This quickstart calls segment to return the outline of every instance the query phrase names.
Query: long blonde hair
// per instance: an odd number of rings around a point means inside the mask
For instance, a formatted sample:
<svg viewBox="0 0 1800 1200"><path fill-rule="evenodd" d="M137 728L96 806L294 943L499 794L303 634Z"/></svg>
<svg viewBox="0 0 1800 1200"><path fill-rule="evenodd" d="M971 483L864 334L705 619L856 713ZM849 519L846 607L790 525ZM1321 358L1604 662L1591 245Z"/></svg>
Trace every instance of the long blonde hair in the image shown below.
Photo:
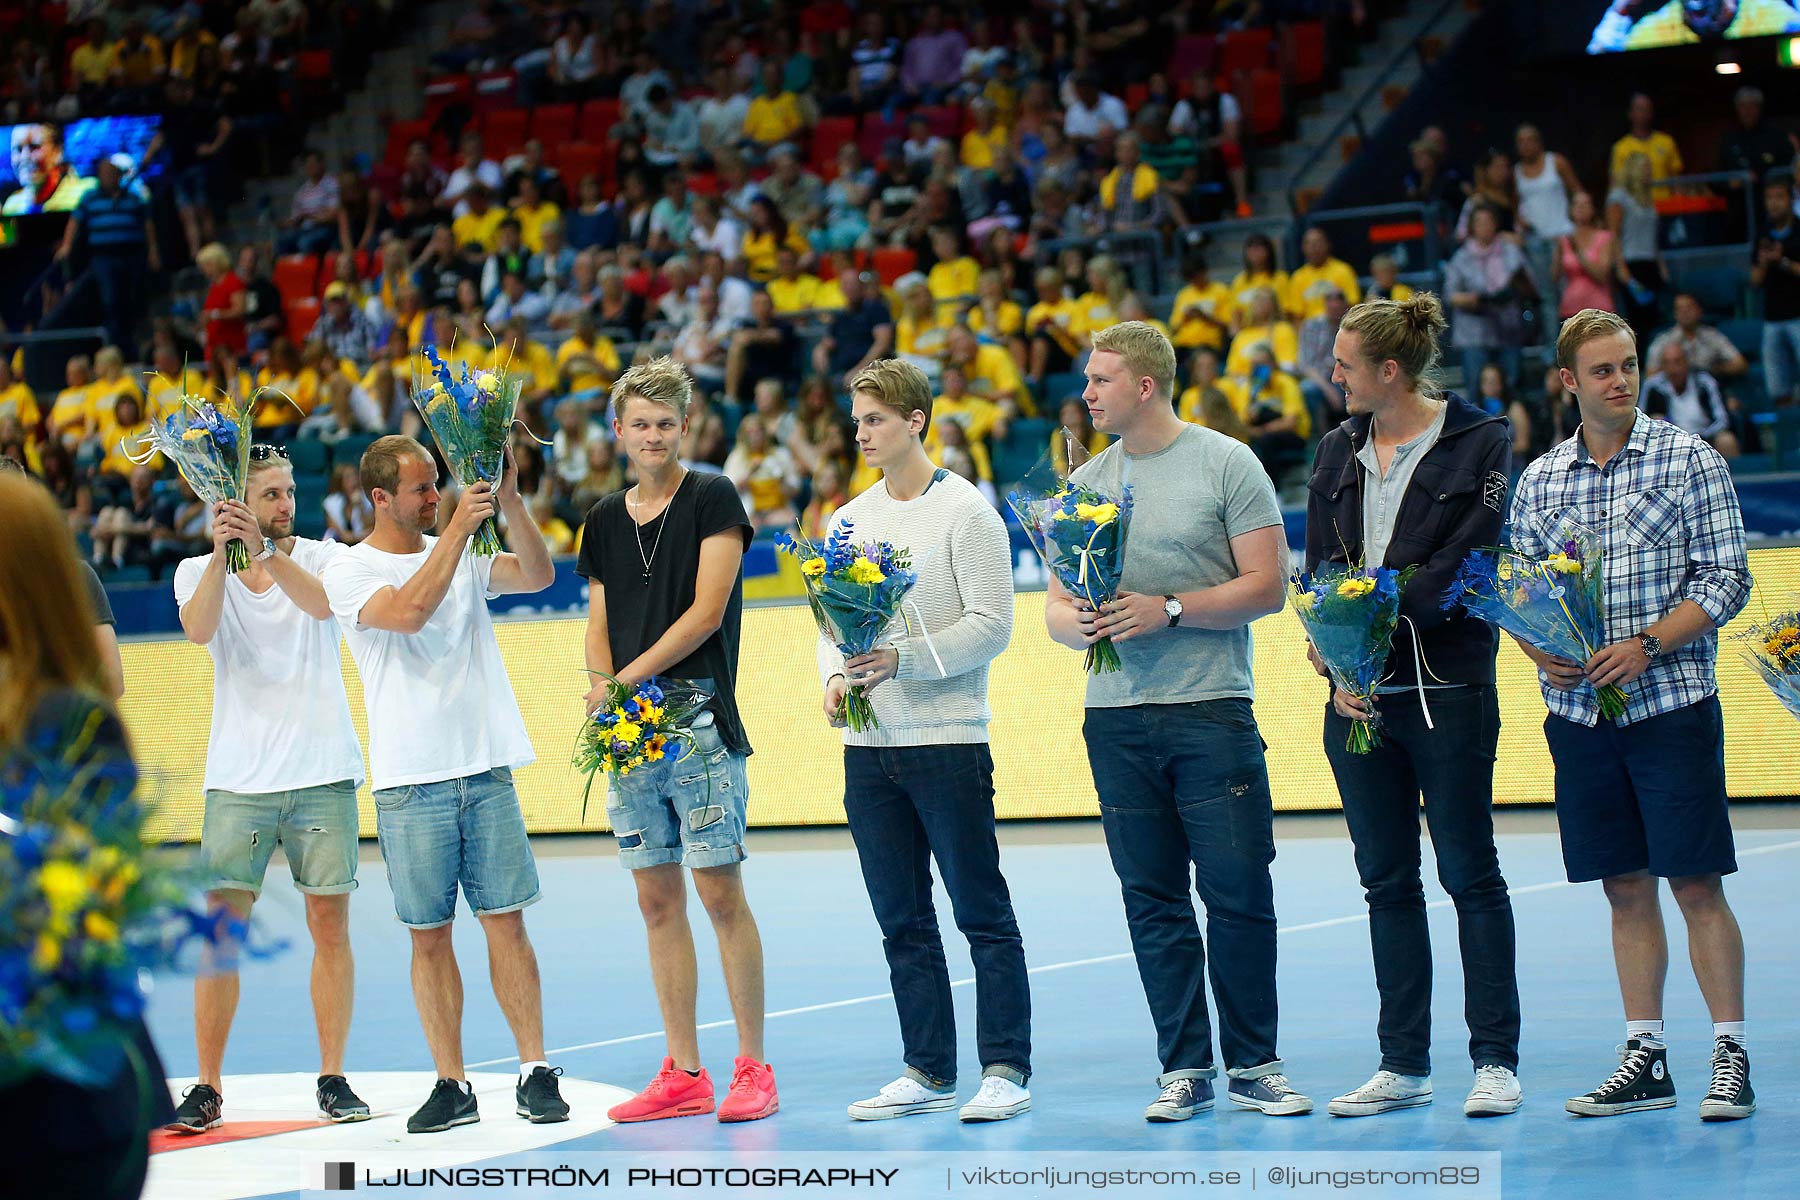
<svg viewBox="0 0 1800 1200"><path fill-rule="evenodd" d="M14 472L0 472L0 576L0 747L18 743L38 705L48 693L77 688L98 702L105 693L104 672L94 635L95 616L79 572L79 564L66 520L48 491L32 479Z"/></svg>

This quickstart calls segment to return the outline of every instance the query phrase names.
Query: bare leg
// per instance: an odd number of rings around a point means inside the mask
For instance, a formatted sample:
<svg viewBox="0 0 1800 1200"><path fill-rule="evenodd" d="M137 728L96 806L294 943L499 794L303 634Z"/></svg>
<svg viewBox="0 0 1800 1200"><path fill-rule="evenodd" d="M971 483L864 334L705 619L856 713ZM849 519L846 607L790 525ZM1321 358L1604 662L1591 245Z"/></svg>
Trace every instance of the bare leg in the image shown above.
<svg viewBox="0 0 1800 1200"><path fill-rule="evenodd" d="M714 927L720 951L722 967L739 1036L739 1055L763 1062L765 1001L763 950L759 931L745 896L739 863L723 867L698 869L693 872L695 887Z"/></svg>
<svg viewBox="0 0 1800 1200"><path fill-rule="evenodd" d="M686 888L679 865L664 864L633 871L640 907L645 923L653 978L664 1022L668 1053L682 1070L697 1071L701 1065L697 1044L696 1015L697 966L693 939L686 912Z"/></svg>
<svg viewBox="0 0 1800 1200"><path fill-rule="evenodd" d="M1616 967L1627 1020L1661 1020L1669 951L1660 907L1658 881L1645 871L1606 879L1603 885L1612 909L1612 932Z"/></svg>
<svg viewBox="0 0 1800 1200"><path fill-rule="evenodd" d="M210 950L195 981L195 1022L199 1081L222 1092L222 1060L239 998L239 979L234 950L228 950L229 959L214 960ZM209 892L209 903L215 911L221 906L228 907L239 920L249 916L255 898L252 893L239 889Z"/></svg>
<svg viewBox="0 0 1800 1200"><path fill-rule="evenodd" d="M521 1062L544 1060L541 982L535 953L525 929L522 910L480 917L480 922L487 939L491 982L497 999L512 1031Z"/></svg>
<svg viewBox="0 0 1800 1200"><path fill-rule="evenodd" d="M1744 995L1745 957L1742 933L1725 897L1720 876L1713 874L1671 880L1671 888L1687 924L1691 964L1714 1022L1744 1021Z"/></svg>
<svg viewBox="0 0 1800 1200"><path fill-rule="evenodd" d="M344 1055L353 1007L354 963L349 937L349 893L329 895L306 895L305 902L308 924L314 945L311 979L311 993L320 1047L320 1075L342 1075Z"/></svg>
<svg viewBox="0 0 1800 1200"><path fill-rule="evenodd" d="M463 1009L463 985L452 942L452 925L447 924L436 928L411 930L413 947L411 975L415 1002L438 1077L457 1080L465 1078L460 1034Z"/></svg>

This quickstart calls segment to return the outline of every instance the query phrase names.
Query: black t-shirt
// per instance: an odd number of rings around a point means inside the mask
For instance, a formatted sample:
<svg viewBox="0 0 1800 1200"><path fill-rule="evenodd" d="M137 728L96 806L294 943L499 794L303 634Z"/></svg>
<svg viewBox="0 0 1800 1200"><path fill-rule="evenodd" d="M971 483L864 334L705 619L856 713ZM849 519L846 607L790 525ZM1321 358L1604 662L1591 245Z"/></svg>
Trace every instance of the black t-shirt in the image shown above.
<svg viewBox="0 0 1800 1200"><path fill-rule="evenodd" d="M275 285L265 276L257 275L246 282L246 318L252 325L273 316L280 317L283 312L282 297Z"/></svg>
<svg viewBox="0 0 1800 1200"><path fill-rule="evenodd" d="M79 563L85 588L91 605L94 610L97 625L116 625L116 619L104 587L97 574L89 564L84 561Z"/></svg>
<svg viewBox="0 0 1800 1200"><path fill-rule="evenodd" d="M1769 265L1764 274L1763 295L1764 319L1771 321L1786 321L1800 319L1800 274L1780 263ZM1782 231L1767 230L1761 238L1781 245L1784 258L1790 263L1800 263L1800 219L1791 219Z"/></svg>
<svg viewBox="0 0 1800 1200"><path fill-rule="evenodd" d="M622 669L655 643L694 602L701 543L709 536L740 528L746 548L754 532L733 484L721 475L689 471L664 512L636 530L622 490L598 500L587 515L577 569L582 576L603 585L613 669ZM714 696L709 704L723 743L740 754L752 753L734 698L742 611L742 574L739 570L720 628L690 655L661 674L672 679L712 679ZM649 580L645 580L644 557L650 558Z"/></svg>
<svg viewBox="0 0 1800 1200"><path fill-rule="evenodd" d="M161 129L172 166L177 170L186 169L201 161L198 147L212 141L218 133L219 111L208 102L197 99L188 104L169 107L162 115Z"/></svg>

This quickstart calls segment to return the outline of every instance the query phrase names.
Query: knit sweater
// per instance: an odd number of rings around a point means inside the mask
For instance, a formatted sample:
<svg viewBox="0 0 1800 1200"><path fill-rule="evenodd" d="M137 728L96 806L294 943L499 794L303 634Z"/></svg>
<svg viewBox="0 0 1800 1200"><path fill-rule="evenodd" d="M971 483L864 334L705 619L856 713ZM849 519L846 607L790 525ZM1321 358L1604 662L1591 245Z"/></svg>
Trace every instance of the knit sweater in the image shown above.
<svg viewBox="0 0 1800 1200"><path fill-rule="evenodd" d="M897 675L868 691L879 727L859 733L844 730L846 746L904 746L986 742L988 664L1006 648L1012 631L1013 595L1010 544L1002 519L971 482L946 472L913 501L895 501L880 482L835 512L832 528L851 522L853 541L886 541L909 550L917 578L888 642L898 654ZM822 683L844 670L844 656L822 635L817 650Z"/></svg>

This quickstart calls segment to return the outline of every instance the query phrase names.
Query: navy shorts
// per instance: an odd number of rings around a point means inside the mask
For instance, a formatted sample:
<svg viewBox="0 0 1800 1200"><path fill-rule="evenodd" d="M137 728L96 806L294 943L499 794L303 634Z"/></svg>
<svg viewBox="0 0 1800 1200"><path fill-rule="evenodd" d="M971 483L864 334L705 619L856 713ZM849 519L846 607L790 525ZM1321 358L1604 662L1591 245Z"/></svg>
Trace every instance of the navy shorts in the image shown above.
<svg viewBox="0 0 1800 1200"><path fill-rule="evenodd" d="M1585 882L1645 871L1662 878L1734 873L1737 868L1725 782L1722 718L1719 700L1714 697L1621 727L1604 720L1592 728L1552 715L1546 717L1545 734L1555 766L1555 802L1568 881Z"/></svg>

